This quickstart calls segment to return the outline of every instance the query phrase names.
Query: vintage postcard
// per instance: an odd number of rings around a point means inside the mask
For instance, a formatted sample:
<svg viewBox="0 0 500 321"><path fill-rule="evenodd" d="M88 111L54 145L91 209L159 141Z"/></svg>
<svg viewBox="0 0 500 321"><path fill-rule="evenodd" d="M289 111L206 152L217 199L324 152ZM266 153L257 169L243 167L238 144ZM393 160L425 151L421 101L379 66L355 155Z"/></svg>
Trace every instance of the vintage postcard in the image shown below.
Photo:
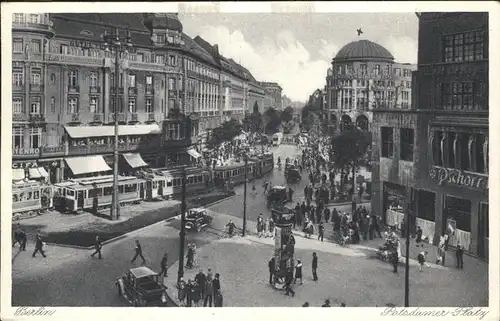
<svg viewBox="0 0 500 321"><path fill-rule="evenodd" d="M16 320L46 317L68 319L147 318L239 318L244 321L267 317L301 319L313 316L341 319L457 318L465 320L499 320L499 219L494 208L498 208L498 163L494 162L499 130L498 105L500 88L495 78L499 65L499 4L494 2L329 2L69 3L2 3L2 226L2 320ZM334 311L305 309L330 306ZM272 309L215 309L220 308L276 308Z"/></svg>

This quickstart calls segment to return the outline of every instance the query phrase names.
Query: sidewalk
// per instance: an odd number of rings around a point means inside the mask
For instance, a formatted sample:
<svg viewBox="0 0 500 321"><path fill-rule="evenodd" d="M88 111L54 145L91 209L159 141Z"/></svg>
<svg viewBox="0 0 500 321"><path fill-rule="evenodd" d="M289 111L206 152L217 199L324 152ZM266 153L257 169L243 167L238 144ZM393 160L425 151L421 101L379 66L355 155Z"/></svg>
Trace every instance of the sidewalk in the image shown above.
<svg viewBox="0 0 500 321"><path fill-rule="evenodd" d="M320 306L325 299L331 299L333 307L344 301L348 307L367 306L384 306L388 303L403 306L404 274L404 267L400 268L399 274L392 274L392 268L388 263L372 258L376 242L346 247L342 247L332 243L296 237L295 258L301 258L303 263L304 285L294 285L295 298L285 296L283 292L276 290L268 285L268 276L267 263L274 251L274 240L270 238L259 238L251 233L245 237L222 238L197 250L195 258L199 266L184 272L184 280L193 279L201 268L206 272L209 267L213 273L219 273L225 306L234 307L297 307L308 301L313 306ZM487 265L465 261L466 268L462 271L449 267L437 266L429 261L430 267L421 272L417 268L418 262L411 258L410 263L411 301L414 306L486 306L488 298ZM178 263L174 263L166 280L169 296L178 305L176 286ZM241 220L227 215L214 213L213 228L222 228L231 218L237 226L241 226ZM312 252L317 252L319 259L319 283L311 280L311 262ZM254 230L256 222L247 222L248 230Z"/></svg>

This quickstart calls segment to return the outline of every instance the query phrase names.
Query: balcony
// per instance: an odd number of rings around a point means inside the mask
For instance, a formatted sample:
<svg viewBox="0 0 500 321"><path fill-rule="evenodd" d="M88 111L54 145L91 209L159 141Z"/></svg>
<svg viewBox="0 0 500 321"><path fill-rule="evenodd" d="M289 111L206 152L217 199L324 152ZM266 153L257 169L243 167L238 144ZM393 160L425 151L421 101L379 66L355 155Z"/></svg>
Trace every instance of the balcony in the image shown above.
<svg viewBox="0 0 500 321"><path fill-rule="evenodd" d="M32 122L36 123L45 122L45 115L43 114L30 114L29 117L29 121Z"/></svg>
<svg viewBox="0 0 500 321"><path fill-rule="evenodd" d="M12 25L12 29L15 30L20 30L43 31L51 34L55 33L53 28L48 20L49 19L42 18L43 22L41 23L33 23L25 21L21 22L17 22L13 21Z"/></svg>
<svg viewBox="0 0 500 321"><path fill-rule="evenodd" d="M125 118L126 118L124 113L118 113L118 121L119 123L123 123L125 122ZM115 120L115 113L110 113L109 116L109 120L112 122L116 121Z"/></svg>
<svg viewBox="0 0 500 321"><path fill-rule="evenodd" d="M101 93L101 87L99 86L90 86L90 93L93 94L97 94Z"/></svg>
<svg viewBox="0 0 500 321"><path fill-rule="evenodd" d="M122 87L118 87L118 94L123 95L124 93L124 88ZM115 91L116 89L113 85L110 90L111 94L115 94Z"/></svg>
<svg viewBox="0 0 500 321"><path fill-rule="evenodd" d="M80 88L79 86L69 85L68 86L68 93L72 94L76 94L80 92Z"/></svg>
<svg viewBox="0 0 500 321"><path fill-rule="evenodd" d="M127 118L128 118L128 122L139 122L139 120L138 113L128 113Z"/></svg>
<svg viewBox="0 0 500 321"><path fill-rule="evenodd" d="M13 112L12 117L13 122L27 122L28 120L28 116L23 113L14 113Z"/></svg>
<svg viewBox="0 0 500 321"><path fill-rule="evenodd" d="M91 114L92 120L90 120L94 123L103 123L104 121L104 114L102 113L93 113Z"/></svg>
<svg viewBox="0 0 500 321"><path fill-rule="evenodd" d="M102 67L104 59L99 57L77 56L70 55L64 54L55 54L51 53L47 55L45 59L53 63L59 63L65 65L91 66L98 66Z"/></svg>
<svg viewBox="0 0 500 321"><path fill-rule="evenodd" d="M21 90L23 93L25 89L25 85L23 84L13 84L12 87L13 92L20 92Z"/></svg>
<svg viewBox="0 0 500 321"><path fill-rule="evenodd" d="M40 93L44 91L44 86L39 84L30 84L30 91L32 92L36 92Z"/></svg>
<svg viewBox="0 0 500 321"><path fill-rule="evenodd" d="M129 87L128 90L128 95L132 96L136 96L137 94L137 87Z"/></svg>
<svg viewBox="0 0 500 321"><path fill-rule="evenodd" d="M65 146L61 145L59 146L45 146L41 148L41 156L44 157L50 157L63 156L65 153Z"/></svg>
<svg viewBox="0 0 500 321"><path fill-rule="evenodd" d="M152 85L146 85L145 94L148 95L154 95L154 89Z"/></svg>

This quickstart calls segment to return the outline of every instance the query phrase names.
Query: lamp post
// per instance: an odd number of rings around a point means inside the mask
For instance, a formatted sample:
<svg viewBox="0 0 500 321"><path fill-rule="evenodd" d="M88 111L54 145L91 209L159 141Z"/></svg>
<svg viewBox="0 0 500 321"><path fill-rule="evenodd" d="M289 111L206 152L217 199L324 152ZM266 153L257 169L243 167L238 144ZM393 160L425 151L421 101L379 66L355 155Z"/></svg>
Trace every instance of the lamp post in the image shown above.
<svg viewBox="0 0 500 321"><path fill-rule="evenodd" d="M180 239L179 257L178 270L178 274L177 283L178 285L184 274L184 259L185 237L185 226L186 204L186 166L184 166L182 170L182 184L181 207L181 216Z"/></svg>
<svg viewBox="0 0 500 321"><path fill-rule="evenodd" d="M113 189L111 209L110 215L112 220L119 219L120 215L119 209L118 174L118 141L119 137L118 133L119 123L118 117L119 103L119 97L118 93L119 89L119 64L118 62L120 53L128 53L128 49L132 47L130 32L129 30L125 37L120 36L118 27L114 33L109 34L106 30L103 36L105 42L104 44L107 52L112 48L115 53L115 66L114 89L115 93L114 118L114 140L113 153L114 157L113 166Z"/></svg>
<svg viewBox="0 0 500 321"><path fill-rule="evenodd" d="M413 194L409 185L409 176L407 172L405 172L405 215L406 243L405 278L405 307L409 307L409 262L410 240L410 218L411 206L413 202L412 196Z"/></svg>
<svg viewBox="0 0 500 321"><path fill-rule="evenodd" d="M245 236L246 228L246 218L247 198L247 170L248 160L248 156L246 153L243 155L245 164L244 169L244 191L243 210L243 229L242 234L243 238Z"/></svg>

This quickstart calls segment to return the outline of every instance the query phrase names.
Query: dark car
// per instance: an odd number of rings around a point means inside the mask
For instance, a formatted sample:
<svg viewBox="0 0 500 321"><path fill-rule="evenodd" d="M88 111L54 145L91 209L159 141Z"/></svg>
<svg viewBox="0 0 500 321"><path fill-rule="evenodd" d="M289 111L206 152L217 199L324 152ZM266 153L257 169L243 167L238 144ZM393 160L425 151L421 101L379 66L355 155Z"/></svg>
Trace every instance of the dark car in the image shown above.
<svg viewBox="0 0 500 321"><path fill-rule="evenodd" d="M281 206L287 203L288 199L288 195L286 187L282 186L273 186L269 191L267 195L267 206L270 210L272 208Z"/></svg>
<svg viewBox="0 0 500 321"><path fill-rule="evenodd" d="M289 164L288 163L285 167L285 175L286 181L292 183L300 181L302 177L301 178L301 174L299 170L296 166Z"/></svg>
<svg viewBox="0 0 500 321"><path fill-rule="evenodd" d="M147 267L141 266L142 267L132 268L122 277L116 280L115 284L117 285L119 295L124 297L127 301L135 306L141 307L150 306L160 306L165 305L167 301L166 286L160 282L158 274Z"/></svg>
<svg viewBox="0 0 500 321"><path fill-rule="evenodd" d="M200 208L194 208L189 210L186 214L185 223L185 228L190 231L195 231L200 232L204 228L210 225L213 218L207 213L206 209Z"/></svg>

